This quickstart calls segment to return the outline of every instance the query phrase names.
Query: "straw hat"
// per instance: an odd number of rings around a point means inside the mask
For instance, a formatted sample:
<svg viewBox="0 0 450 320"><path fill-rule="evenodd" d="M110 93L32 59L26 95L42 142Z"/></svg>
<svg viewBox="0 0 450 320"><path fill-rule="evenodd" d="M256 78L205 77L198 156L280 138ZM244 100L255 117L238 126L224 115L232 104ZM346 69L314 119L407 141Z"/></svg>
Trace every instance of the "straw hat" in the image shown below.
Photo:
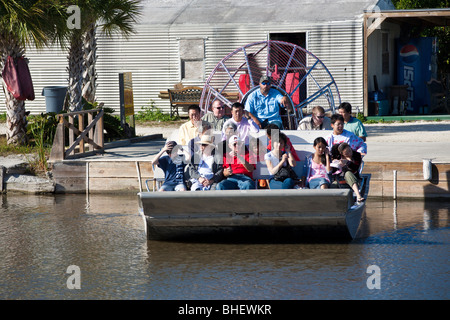
<svg viewBox="0 0 450 320"><path fill-rule="evenodd" d="M214 144L214 137L209 135L202 135L201 140L196 142L196 144L205 145L203 144L207 145L211 145Z"/></svg>

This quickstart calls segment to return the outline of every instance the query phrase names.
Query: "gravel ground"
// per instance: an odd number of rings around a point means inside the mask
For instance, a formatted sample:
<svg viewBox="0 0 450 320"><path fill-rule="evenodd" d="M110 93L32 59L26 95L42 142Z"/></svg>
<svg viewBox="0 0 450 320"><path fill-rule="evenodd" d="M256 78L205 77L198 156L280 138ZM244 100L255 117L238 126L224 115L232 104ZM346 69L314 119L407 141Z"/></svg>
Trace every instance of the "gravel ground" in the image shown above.
<svg viewBox="0 0 450 320"><path fill-rule="evenodd" d="M447 121L420 121L399 123L399 122L384 124L380 123L376 124L364 124L368 135L367 142L378 142L376 143L384 142L388 143L395 142L450 142L450 121L446 120ZM176 124L172 125L165 124L164 127L157 123L136 126L136 135L146 135L158 133L162 133L164 138L168 138L174 129L178 128L182 122L177 122Z"/></svg>

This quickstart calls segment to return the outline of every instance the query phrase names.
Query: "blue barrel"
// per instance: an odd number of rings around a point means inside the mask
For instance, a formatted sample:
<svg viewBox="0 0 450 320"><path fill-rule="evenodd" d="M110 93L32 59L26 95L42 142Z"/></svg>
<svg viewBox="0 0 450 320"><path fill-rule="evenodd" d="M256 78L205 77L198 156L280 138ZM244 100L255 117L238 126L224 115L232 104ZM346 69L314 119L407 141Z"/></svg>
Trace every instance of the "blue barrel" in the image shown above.
<svg viewBox="0 0 450 320"><path fill-rule="evenodd" d="M55 113L59 113L62 111L67 90L67 86L49 86L43 88L42 95L45 96L46 106L46 112L48 113L52 112Z"/></svg>

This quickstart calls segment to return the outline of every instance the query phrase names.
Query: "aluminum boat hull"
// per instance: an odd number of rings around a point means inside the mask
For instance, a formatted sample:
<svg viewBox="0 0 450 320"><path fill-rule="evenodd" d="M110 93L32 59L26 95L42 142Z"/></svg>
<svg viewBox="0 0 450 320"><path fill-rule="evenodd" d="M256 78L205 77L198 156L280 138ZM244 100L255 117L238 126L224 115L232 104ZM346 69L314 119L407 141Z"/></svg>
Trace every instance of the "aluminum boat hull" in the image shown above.
<svg viewBox="0 0 450 320"><path fill-rule="evenodd" d="M361 219L365 211L365 203L354 203L352 191L348 189L311 190L307 189L299 190L286 190L211 191L195 192L142 192L138 194L141 214L144 220L148 240L174 240L203 237L205 239L237 239L237 236L246 236L252 239L260 238L270 241L282 236L301 238L307 237L322 238L351 239L356 238Z"/></svg>

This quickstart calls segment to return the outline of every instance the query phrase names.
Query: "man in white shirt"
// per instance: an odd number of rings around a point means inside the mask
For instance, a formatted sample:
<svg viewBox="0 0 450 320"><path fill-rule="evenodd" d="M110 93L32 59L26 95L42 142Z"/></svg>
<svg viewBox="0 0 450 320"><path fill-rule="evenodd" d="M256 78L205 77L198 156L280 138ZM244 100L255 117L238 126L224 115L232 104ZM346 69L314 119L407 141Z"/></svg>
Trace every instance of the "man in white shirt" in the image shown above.
<svg viewBox="0 0 450 320"><path fill-rule="evenodd" d="M237 102L232 105L232 118L225 122L223 128L226 128L226 123L231 122L236 125L236 134L241 140L245 142L245 146L249 144L249 136L250 132L256 133L259 132L259 127L248 115L244 110L243 103ZM222 130L222 136L226 136L224 130Z"/></svg>

